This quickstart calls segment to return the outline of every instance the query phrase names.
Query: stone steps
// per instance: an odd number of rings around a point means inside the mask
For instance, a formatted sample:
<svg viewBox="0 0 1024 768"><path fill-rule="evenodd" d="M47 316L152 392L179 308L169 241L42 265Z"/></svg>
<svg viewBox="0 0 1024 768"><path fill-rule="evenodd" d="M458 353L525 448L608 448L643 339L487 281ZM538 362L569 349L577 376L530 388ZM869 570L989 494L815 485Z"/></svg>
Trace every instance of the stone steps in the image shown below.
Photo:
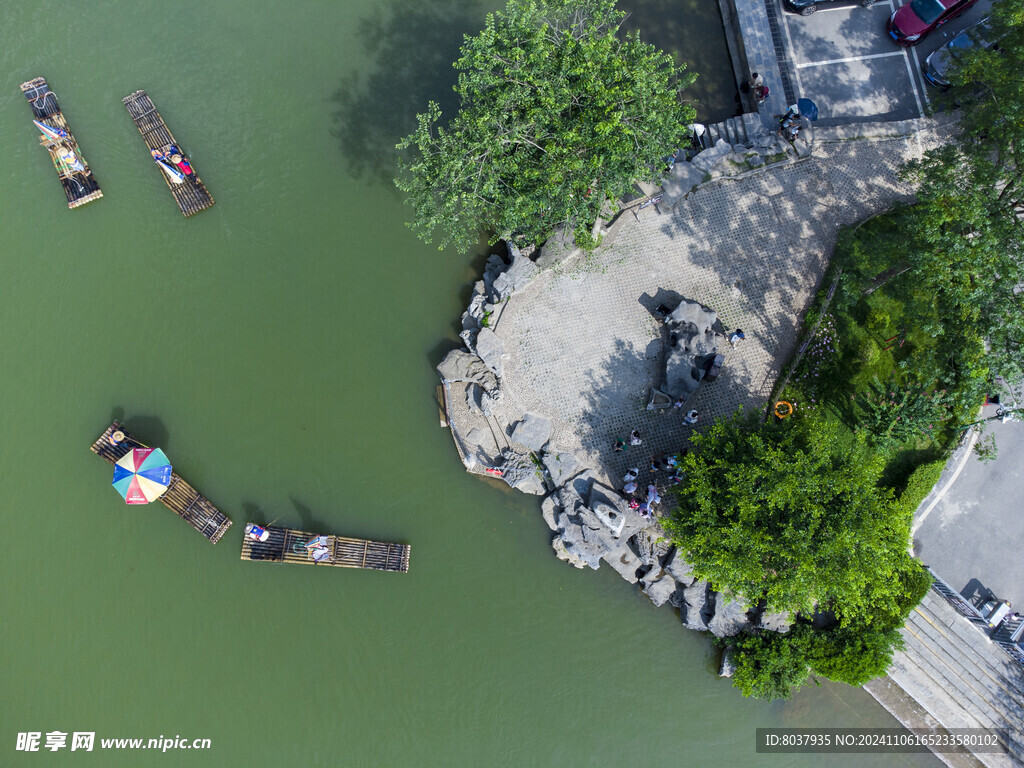
<svg viewBox="0 0 1024 768"><path fill-rule="evenodd" d="M1024 670L1017 665L992 641L981 631L963 619L940 597L930 592L910 617L909 623L937 639L940 633L945 640L944 647L953 653L958 662L977 674L983 675L986 680L997 685L1000 691L1019 704L1020 722L1024 722Z"/></svg>
<svg viewBox="0 0 1024 768"><path fill-rule="evenodd" d="M751 139L760 128L760 120L757 114L744 114L737 117L731 117L718 123L705 125L706 133L705 146L709 147L714 145L720 138L732 145L747 145L751 144Z"/></svg>
<svg viewBox="0 0 1024 768"><path fill-rule="evenodd" d="M1024 717L1024 671L1007 657L999 647L963 618L940 596L930 591L910 616L903 632L907 650L895 655L889 676L946 727L986 727L1006 730L1010 738L1009 750L1013 759L1024 762L1024 733L1020 730ZM1009 764L1007 756L978 753L978 758L987 765L998 766Z"/></svg>

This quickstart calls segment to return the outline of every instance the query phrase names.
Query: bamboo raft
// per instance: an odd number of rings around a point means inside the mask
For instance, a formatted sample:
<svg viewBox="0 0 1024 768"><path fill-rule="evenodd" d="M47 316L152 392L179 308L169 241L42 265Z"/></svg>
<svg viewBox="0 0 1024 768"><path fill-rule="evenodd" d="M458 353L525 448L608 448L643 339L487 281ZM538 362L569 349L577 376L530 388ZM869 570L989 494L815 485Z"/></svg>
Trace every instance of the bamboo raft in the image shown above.
<svg viewBox="0 0 1024 768"><path fill-rule="evenodd" d="M150 151L155 150L165 153L169 146L180 146L168 128L148 95L142 89L124 98L123 102ZM158 172L167 185L184 216L189 217L212 206L215 202L192 165L192 173L186 176L182 183L172 182L165 172L156 166Z"/></svg>
<svg viewBox="0 0 1024 768"><path fill-rule="evenodd" d="M66 138L52 139L44 135L40 135L40 144L48 150L66 195L71 210L103 197L102 192L61 111L56 96L49 88L44 78L38 77L24 83L20 87L34 113L34 118L44 125L67 134ZM60 149L73 151L85 170L77 170L61 159Z"/></svg>
<svg viewBox="0 0 1024 768"><path fill-rule="evenodd" d="M217 543L232 524L231 520L175 472L167 489L159 498L161 502L213 543ZM132 449L148 447L131 436L116 419L91 446L91 450L113 465ZM111 442L111 435L119 429L126 436L121 442L115 445Z"/></svg>
<svg viewBox="0 0 1024 768"><path fill-rule="evenodd" d="M249 535L244 536L241 553L241 560L295 563L401 572L407 572L409 567L410 549L408 545L332 536L326 536L330 557L317 563L305 545L318 534L274 526L263 526L269 534L269 538L263 542L253 540Z"/></svg>

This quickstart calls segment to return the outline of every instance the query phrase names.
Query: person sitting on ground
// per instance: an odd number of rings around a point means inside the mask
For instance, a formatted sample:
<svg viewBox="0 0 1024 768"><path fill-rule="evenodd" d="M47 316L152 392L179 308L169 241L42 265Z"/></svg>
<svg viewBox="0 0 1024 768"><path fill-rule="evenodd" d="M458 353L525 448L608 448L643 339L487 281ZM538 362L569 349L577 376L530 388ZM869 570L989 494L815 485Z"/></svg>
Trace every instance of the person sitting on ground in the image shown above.
<svg viewBox="0 0 1024 768"><path fill-rule="evenodd" d="M631 446L634 446L642 444L640 433L635 429L630 432L629 443Z"/></svg>
<svg viewBox="0 0 1024 768"><path fill-rule="evenodd" d="M745 339L745 335L741 328L736 328L730 336L729 340L732 346L736 347L739 342Z"/></svg>
<svg viewBox="0 0 1024 768"><path fill-rule="evenodd" d="M623 480L628 483L637 479L639 474L639 468L628 468Z"/></svg>
<svg viewBox="0 0 1024 768"><path fill-rule="evenodd" d="M695 409L691 409L684 418L685 424L692 425L697 423L699 418L699 412Z"/></svg>
<svg viewBox="0 0 1024 768"><path fill-rule="evenodd" d="M627 481L623 487L623 492L626 494L632 494L636 492L638 486L636 480Z"/></svg>

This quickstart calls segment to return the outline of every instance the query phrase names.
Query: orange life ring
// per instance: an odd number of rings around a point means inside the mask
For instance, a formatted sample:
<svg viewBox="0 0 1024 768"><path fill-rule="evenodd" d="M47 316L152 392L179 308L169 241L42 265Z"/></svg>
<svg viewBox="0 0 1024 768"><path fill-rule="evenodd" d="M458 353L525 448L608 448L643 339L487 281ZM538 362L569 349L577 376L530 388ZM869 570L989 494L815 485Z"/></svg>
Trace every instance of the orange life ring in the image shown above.
<svg viewBox="0 0 1024 768"><path fill-rule="evenodd" d="M781 400L775 404L774 412L777 418L783 419L792 415L794 411L793 405L787 401ZM780 413L780 408L782 405L789 409L784 413Z"/></svg>

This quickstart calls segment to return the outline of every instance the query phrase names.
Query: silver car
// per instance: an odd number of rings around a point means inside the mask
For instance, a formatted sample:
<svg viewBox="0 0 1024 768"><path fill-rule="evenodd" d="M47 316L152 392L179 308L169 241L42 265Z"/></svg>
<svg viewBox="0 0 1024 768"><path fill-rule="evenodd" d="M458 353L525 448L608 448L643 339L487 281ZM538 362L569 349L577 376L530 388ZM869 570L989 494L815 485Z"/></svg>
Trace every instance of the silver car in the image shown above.
<svg viewBox="0 0 1024 768"><path fill-rule="evenodd" d="M948 71L958 52L978 46L989 48L994 42L987 39L990 35L988 24L990 17L985 17L962 31L941 47L929 55L922 64L924 78L931 84L944 89L949 88Z"/></svg>

